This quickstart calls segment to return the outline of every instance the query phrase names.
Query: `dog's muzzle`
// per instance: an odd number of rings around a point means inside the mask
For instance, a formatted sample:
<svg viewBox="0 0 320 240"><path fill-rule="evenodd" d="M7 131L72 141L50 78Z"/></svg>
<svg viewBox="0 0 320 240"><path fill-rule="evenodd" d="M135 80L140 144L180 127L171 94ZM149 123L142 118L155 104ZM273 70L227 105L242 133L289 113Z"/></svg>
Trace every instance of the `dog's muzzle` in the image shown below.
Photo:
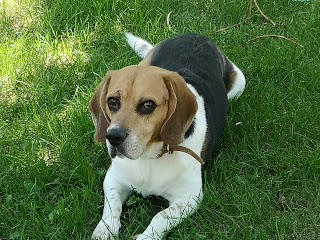
<svg viewBox="0 0 320 240"><path fill-rule="evenodd" d="M106 136L107 139L111 145L111 150L110 154L113 159L117 154L119 157L123 157L123 149L122 144L124 143L128 136L128 134L124 129L118 128L112 128L107 131Z"/></svg>
<svg viewBox="0 0 320 240"><path fill-rule="evenodd" d="M106 134L106 137L111 145L115 147L117 147L123 143L126 139L128 137L128 133L124 130L119 128L113 128L109 130L108 130Z"/></svg>

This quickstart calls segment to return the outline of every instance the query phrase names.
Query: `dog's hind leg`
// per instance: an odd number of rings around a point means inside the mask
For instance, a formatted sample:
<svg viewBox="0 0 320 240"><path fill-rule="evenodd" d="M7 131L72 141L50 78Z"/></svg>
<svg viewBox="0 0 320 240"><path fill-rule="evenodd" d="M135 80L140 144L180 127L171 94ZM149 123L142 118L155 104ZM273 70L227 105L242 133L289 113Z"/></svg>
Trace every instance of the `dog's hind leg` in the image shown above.
<svg viewBox="0 0 320 240"><path fill-rule="evenodd" d="M245 88L246 82L246 80L243 73L242 72L235 64L231 63L233 66L228 83L228 90L227 97L228 95L228 100L235 99L237 99L243 92Z"/></svg>
<svg viewBox="0 0 320 240"><path fill-rule="evenodd" d="M127 42L132 49L142 58L145 58L151 49L153 49L153 45L148 42L147 41L135 36L132 34L127 32L125 34Z"/></svg>

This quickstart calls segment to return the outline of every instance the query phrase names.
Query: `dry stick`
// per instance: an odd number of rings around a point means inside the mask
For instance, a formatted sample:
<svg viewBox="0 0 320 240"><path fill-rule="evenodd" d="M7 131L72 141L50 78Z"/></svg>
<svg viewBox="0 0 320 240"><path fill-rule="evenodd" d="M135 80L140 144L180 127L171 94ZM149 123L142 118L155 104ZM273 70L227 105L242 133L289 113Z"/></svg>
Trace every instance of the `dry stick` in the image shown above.
<svg viewBox="0 0 320 240"><path fill-rule="evenodd" d="M248 22L249 21L251 17L251 13L254 6L255 6L261 15L267 20L271 22L274 26L276 25L274 21L273 21L263 13L263 12L260 8L257 2L257 0L252 0L249 5L247 13L245 19L237 23L227 27L220 29L215 32L216 33L227 30L231 28L236 27ZM301 47L304 47L301 44L289 38L279 35L260 35L262 36L258 36L248 41L252 41L263 38L272 37L282 39L293 43Z"/></svg>
<svg viewBox="0 0 320 240"><path fill-rule="evenodd" d="M259 12L265 19L269 21L275 26L277 24L273 23L275 22L273 21L268 17L264 14L264 13L260 8L257 2L257 0L253 0L254 3L256 7Z"/></svg>
<svg viewBox="0 0 320 240"><path fill-rule="evenodd" d="M251 1L248 8L246 15L245 22L248 22L250 20L253 7L253 1Z"/></svg>
<svg viewBox="0 0 320 240"><path fill-rule="evenodd" d="M168 28L170 32L176 33L177 32L173 31L170 25L170 16L172 12L173 11L169 12L166 19L166 23Z"/></svg>
<svg viewBox="0 0 320 240"><path fill-rule="evenodd" d="M230 26L228 26L224 28L220 29L214 32L216 33L228 30L228 29L239 26L244 22L242 21L239 22Z"/></svg>
<svg viewBox="0 0 320 240"><path fill-rule="evenodd" d="M218 30L214 32L217 33L223 31L225 31L231 28L240 26L241 25L244 23L246 23L250 20L251 16L251 13L254 6L255 6L261 15L263 17L269 21L275 26L276 24L270 18L265 15L257 3L257 1L255 0L251 0L253 1L250 1L247 13L245 19L237 23Z"/></svg>
<svg viewBox="0 0 320 240"><path fill-rule="evenodd" d="M261 35L249 40L250 41L252 41L263 38L272 37L279 38L293 43L294 44L295 44L301 47L305 47L304 46L297 42L289 38L285 37L281 35Z"/></svg>
<svg viewBox="0 0 320 240"><path fill-rule="evenodd" d="M228 26L224 28L220 29L214 32L216 33L224 31L231 29L229 28L238 27L242 25L242 24L248 22L251 17L251 12L253 7L252 0L249 5L245 20L243 20L237 23L230 26Z"/></svg>

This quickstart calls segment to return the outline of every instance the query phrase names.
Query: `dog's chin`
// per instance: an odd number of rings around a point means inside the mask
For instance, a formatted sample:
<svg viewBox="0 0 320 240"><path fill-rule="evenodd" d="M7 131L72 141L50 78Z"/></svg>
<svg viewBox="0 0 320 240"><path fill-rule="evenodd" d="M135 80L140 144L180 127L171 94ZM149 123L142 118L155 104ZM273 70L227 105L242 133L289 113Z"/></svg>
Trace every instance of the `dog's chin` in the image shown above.
<svg viewBox="0 0 320 240"><path fill-rule="evenodd" d="M127 158L131 160L135 160L139 158L142 154L143 152L140 154L130 154L125 151L121 149L119 149L115 147L111 146L108 150L109 150L109 154L111 158L120 157L118 158L124 159L122 158Z"/></svg>
<svg viewBox="0 0 320 240"><path fill-rule="evenodd" d="M115 158L116 156L120 158L125 158L125 157L122 153L118 152L115 148L112 148L111 152L108 154L112 157L110 158Z"/></svg>

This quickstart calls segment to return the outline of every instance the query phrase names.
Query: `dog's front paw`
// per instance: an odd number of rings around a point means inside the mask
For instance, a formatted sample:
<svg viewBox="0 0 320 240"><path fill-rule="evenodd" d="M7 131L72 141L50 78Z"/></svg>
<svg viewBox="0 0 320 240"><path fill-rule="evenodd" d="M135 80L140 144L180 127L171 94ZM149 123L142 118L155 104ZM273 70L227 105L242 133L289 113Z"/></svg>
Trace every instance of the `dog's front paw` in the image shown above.
<svg viewBox="0 0 320 240"><path fill-rule="evenodd" d="M139 235L135 235L133 238L133 239L138 240L158 240L163 238L153 237L148 235L142 234L137 234Z"/></svg>
<svg viewBox="0 0 320 240"><path fill-rule="evenodd" d="M96 227L92 235L92 239L97 240L113 240L115 235L117 235L120 228L120 223L116 224L113 223L112 225L107 223L107 221L101 220ZM112 228L110 227L111 225L112 227ZM118 226L115 226L116 225Z"/></svg>
<svg viewBox="0 0 320 240"><path fill-rule="evenodd" d="M133 239L137 240L146 239L146 240L151 239L147 237L143 237L142 239L142 234L138 234L134 236Z"/></svg>

